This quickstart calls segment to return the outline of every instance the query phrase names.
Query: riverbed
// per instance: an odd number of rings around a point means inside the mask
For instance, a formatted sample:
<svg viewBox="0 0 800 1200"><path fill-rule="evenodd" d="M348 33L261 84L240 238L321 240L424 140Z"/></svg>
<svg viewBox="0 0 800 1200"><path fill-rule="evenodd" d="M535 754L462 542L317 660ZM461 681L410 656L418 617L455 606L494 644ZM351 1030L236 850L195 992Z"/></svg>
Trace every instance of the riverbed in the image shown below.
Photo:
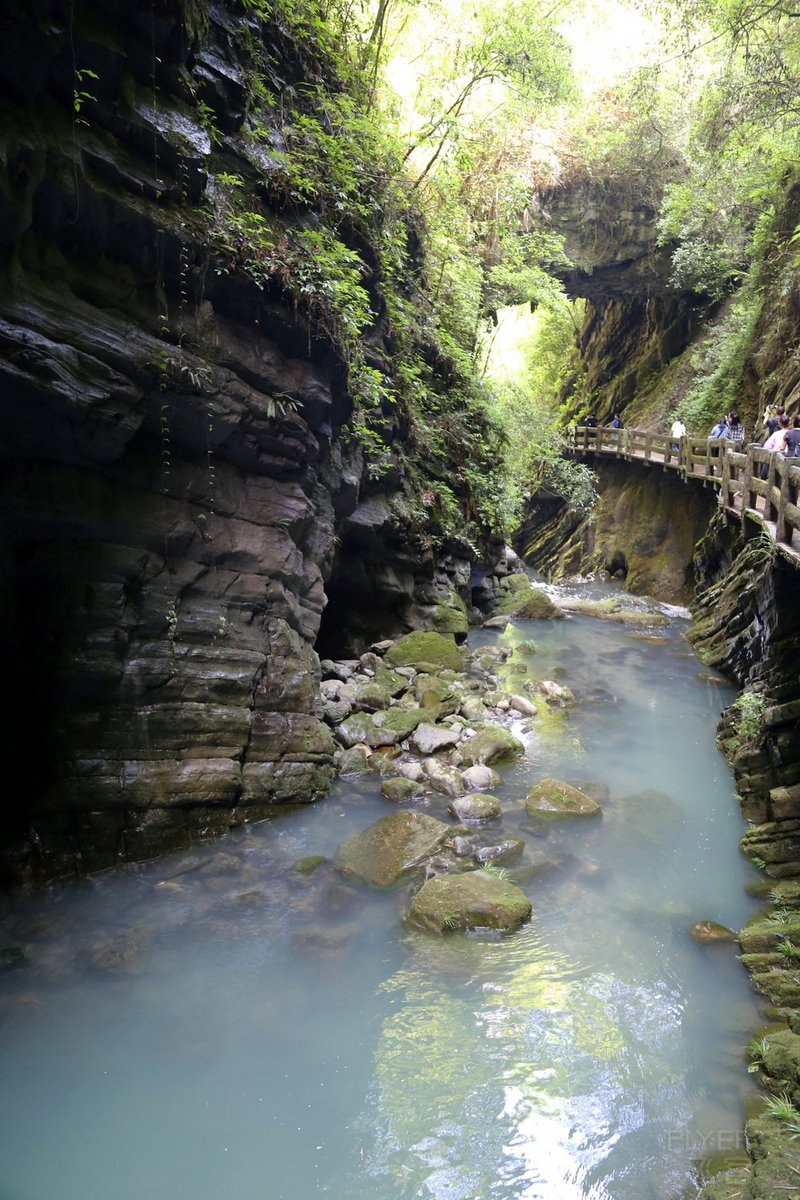
<svg viewBox="0 0 800 1200"><path fill-rule="evenodd" d="M14 948L0 977L0 1199L5 1200L307 1200L322 1195L347 1200L670 1200L696 1194L707 1159L741 1149L744 1107L754 1092L743 1049L759 1020L759 1008L733 943L698 945L688 931L701 918L738 929L756 908L746 889L757 875L737 849L743 828L730 771L714 744L716 720L735 690L704 670L685 639L687 614L667 608L668 626L651 630L580 615L561 621L516 621L504 631L475 630L469 645L499 644L514 651L500 671L505 679L550 678L575 692L577 706L514 725L527 746L524 757L502 771L503 834L525 838L525 854L507 870L533 901L532 922L505 939L483 934L430 937L403 927L410 885L379 893L341 879L329 860L308 874L297 863L314 854L330 859L343 839L391 810L376 775L337 783L327 800L165 859L5 899L1 944ZM521 803L533 783L548 775L604 790L602 820L536 823ZM416 806L449 822L446 797L432 795ZM609 589L585 584L582 595L606 595Z"/></svg>

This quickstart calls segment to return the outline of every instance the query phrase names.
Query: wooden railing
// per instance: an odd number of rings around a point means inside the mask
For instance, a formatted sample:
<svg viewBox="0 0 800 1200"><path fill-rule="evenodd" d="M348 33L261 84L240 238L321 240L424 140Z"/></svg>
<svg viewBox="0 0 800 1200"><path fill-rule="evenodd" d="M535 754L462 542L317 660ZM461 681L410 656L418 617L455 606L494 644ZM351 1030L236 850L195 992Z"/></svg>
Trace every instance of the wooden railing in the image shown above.
<svg viewBox="0 0 800 1200"><path fill-rule="evenodd" d="M684 480L700 480L719 488L719 503L723 511L753 518L768 529L779 545L800 561L800 460L790 459L755 444L746 447L724 438L686 436L676 439L669 435L640 430L578 426L570 429L568 453L579 458L600 456L654 464L678 472Z"/></svg>

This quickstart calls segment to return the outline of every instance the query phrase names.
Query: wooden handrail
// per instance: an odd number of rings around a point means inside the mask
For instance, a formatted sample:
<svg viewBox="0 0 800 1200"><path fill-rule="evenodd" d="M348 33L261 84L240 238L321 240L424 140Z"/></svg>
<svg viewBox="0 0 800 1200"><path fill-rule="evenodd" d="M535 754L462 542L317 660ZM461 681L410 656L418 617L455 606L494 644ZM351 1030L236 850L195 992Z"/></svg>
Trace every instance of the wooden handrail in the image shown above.
<svg viewBox="0 0 800 1200"><path fill-rule="evenodd" d="M677 438L644 430L578 426L568 430L567 453L578 458L600 456L652 464L676 471L684 481L699 480L719 488L718 503L725 512L754 517L768 529L778 544L790 551L800 564L800 550L793 542L795 533L800 545L800 462L753 443L745 447L726 438L705 438L689 435Z"/></svg>

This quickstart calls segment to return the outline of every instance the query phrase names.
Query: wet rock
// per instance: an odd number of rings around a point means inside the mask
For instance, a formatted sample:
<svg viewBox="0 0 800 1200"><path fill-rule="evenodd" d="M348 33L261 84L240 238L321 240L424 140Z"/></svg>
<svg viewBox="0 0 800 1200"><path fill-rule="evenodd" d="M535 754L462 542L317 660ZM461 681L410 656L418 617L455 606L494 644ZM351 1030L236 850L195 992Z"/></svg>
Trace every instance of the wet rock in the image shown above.
<svg viewBox="0 0 800 1200"><path fill-rule="evenodd" d="M418 709L406 709L394 707L392 709L374 714L373 721L376 727L397 732L399 741L405 741L422 722L427 714Z"/></svg>
<svg viewBox="0 0 800 1200"><path fill-rule="evenodd" d="M719 923L709 920L704 920L691 925L690 933L693 939L701 943L732 942L737 941L737 934Z"/></svg>
<svg viewBox="0 0 800 1200"><path fill-rule="evenodd" d="M482 624L484 628L504 630L510 623L510 617L506 615L495 615L483 621Z"/></svg>
<svg viewBox="0 0 800 1200"><path fill-rule="evenodd" d="M521 695L513 694L509 697L509 704L510 708L524 716L533 716L537 714L538 710L536 704L531 700Z"/></svg>
<svg viewBox="0 0 800 1200"><path fill-rule="evenodd" d="M524 850L525 844L524 840L520 838L510 838L496 844L479 846L474 853L475 860L481 863L504 863L513 861L519 858Z"/></svg>
<svg viewBox="0 0 800 1200"><path fill-rule="evenodd" d="M501 814L501 803L495 796L476 794L472 793L452 800L447 808L454 817L462 821L484 821L498 818Z"/></svg>
<svg viewBox="0 0 800 1200"><path fill-rule="evenodd" d="M327 861L325 855L309 855L301 858L295 861L292 866L293 871L302 875L307 876L312 874L323 864Z"/></svg>
<svg viewBox="0 0 800 1200"><path fill-rule="evenodd" d="M534 587L526 573L516 573L506 577L500 584L500 594L497 616L508 615L528 619L545 619L562 618L564 613L541 588Z"/></svg>
<svg viewBox="0 0 800 1200"><path fill-rule="evenodd" d="M413 750L420 755L429 756L441 750L454 747L459 741L460 736L459 731L426 723L420 723L410 737L410 745Z"/></svg>
<svg viewBox="0 0 800 1200"><path fill-rule="evenodd" d="M562 781L551 779L545 779L535 786L526 797L525 806L528 813L533 816L555 817L560 816L595 816L603 814L601 806L583 792Z"/></svg>
<svg viewBox="0 0 800 1200"><path fill-rule="evenodd" d="M335 729L336 737L345 747L351 747L357 744L363 744L371 748L394 745L402 739L396 730L389 727L388 723L383 727L379 726L373 719L372 714L362 712L354 713Z"/></svg>
<svg viewBox="0 0 800 1200"><path fill-rule="evenodd" d="M445 764L434 758L428 758L423 761L422 766L426 776L434 790L444 795L455 797L463 794L466 790L462 776L456 768Z"/></svg>
<svg viewBox="0 0 800 1200"><path fill-rule="evenodd" d="M411 779L400 776L384 779L381 785L381 795L389 801L398 803L406 801L421 794L422 790L421 784Z"/></svg>
<svg viewBox="0 0 800 1200"><path fill-rule="evenodd" d="M427 881L413 899L406 920L410 926L423 932L440 934L455 930L491 929L510 932L530 919L532 907L527 897L517 886L485 871L477 870L465 874L449 875L438 875Z"/></svg>
<svg viewBox="0 0 800 1200"><path fill-rule="evenodd" d="M463 857L472 856L474 852L474 846L471 840L461 835L457 835L447 844L454 854L459 857Z"/></svg>
<svg viewBox="0 0 800 1200"><path fill-rule="evenodd" d="M400 775L416 782L421 782L426 779L426 775L421 763L415 761L410 762L395 763L395 770Z"/></svg>
<svg viewBox="0 0 800 1200"><path fill-rule="evenodd" d="M548 704L564 707L575 704L576 700L573 692L568 688L552 680L542 680L536 686L536 691L544 697Z"/></svg>
<svg viewBox="0 0 800 1200"><path fill-rule="evenodd" d="M142 927L137 927L111 938L100 940L84 950L81 956L86 965L97 971L112 974L134 975L139 973L144 969L146 952L150 944L151 936L148 930Z"/></svg>
<svg viewBox="0 0 800 1200"><path fill-rule="evenodd" d="M458 671L463 670L464 658L453 637L430 631L415 631L400 638L385 655L386 661L395 666L412 666L419 670L430 668L435 673L444 668L448 668Z"/></svg>
<svg viewBox="0 0 800 1200"><path fill-rule="evenodd" d="M461 772L465 785L472 791L485 791L499 787L502 781L501 776L489 766L479 763L467 767Z"/></svg>
<svg viewBox="0 0 800 1200"><path fill-rule="evenodd" d="M351 778L371 771L369 748L362 744L357 744L342 751L337 757L337 769L342 778Z"/></svg>
<svg viewBox="0 0 800 1200"><path fill-rule="evenodd" d="M345 875L355 877L375 887L384 888L390 887L438 850L450 835L450 830L445 824L426 815L413 812L402 812L388 815L366 829L345 840L338 849L335 860L337 868Z"/></svg>
<svg viewBox="0 0 800 1200"><path fill-rule="evenodd" d="M501 726L492 725L484 728L461 744L460 749L463 760L468 766L480 764L485 765L513 758L524 753L524 744L510 732Z"/></svg>
<svg viewBox="0 0 800 1200"><path fill-rule="evenodd" d="M460 711L464 718L472 723L480 723L487 719L488 711L485 704L479 699L475 697L468 697L461 702Z"/></svg>

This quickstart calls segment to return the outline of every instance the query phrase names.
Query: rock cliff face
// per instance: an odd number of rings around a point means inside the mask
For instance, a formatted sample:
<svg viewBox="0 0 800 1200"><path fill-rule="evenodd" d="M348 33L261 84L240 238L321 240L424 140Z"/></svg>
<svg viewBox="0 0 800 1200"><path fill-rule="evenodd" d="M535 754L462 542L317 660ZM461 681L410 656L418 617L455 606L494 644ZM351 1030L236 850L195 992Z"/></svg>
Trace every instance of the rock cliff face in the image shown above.
<svg viewBox="0 0 800 1200"><path fill-rule="evenodd" d="M592 518L580 520L562 504L534 503L531 515L515 540L518 552L553 579L602 569L625 578L627 589L636 594L648 594L670 603L685 604L694 592L692 564L696 541L705 533L716 506L715 494L698 483L685 484L670 471L631 463L606 462L596 465L600 498Z"/></svg>
<svg viewBox="0 0 800 1200"><path fill-rule="evenodd" d="M365 472L363 450L340 434L352 408L343 363L330 338L268 281L261 287L213 248L213 194L222 168L251 179L270 156L241 135L248 92L241 46L264 33L261 23L225 7L168 0L123 9L107 0L46 0L32 7L12 0L0 17L0 373L3 389L0 499L0 631L11 710L5 730L24 782L7 803L1 838L46 872L98 867L222 830L284 804L322 796L332 776L332 738L315 711L319 670L315 648L327 591L336 601L324 635L328 649L363 649L371 631L363 614L381 611L380 633L399 633L430 615L468 600L469 550L442 557L418 547L391 516L390 497L402 485L402 472L385 473L380 494ZM288 40L274 49L275 90L299 89L306 67Z"/></svg>

